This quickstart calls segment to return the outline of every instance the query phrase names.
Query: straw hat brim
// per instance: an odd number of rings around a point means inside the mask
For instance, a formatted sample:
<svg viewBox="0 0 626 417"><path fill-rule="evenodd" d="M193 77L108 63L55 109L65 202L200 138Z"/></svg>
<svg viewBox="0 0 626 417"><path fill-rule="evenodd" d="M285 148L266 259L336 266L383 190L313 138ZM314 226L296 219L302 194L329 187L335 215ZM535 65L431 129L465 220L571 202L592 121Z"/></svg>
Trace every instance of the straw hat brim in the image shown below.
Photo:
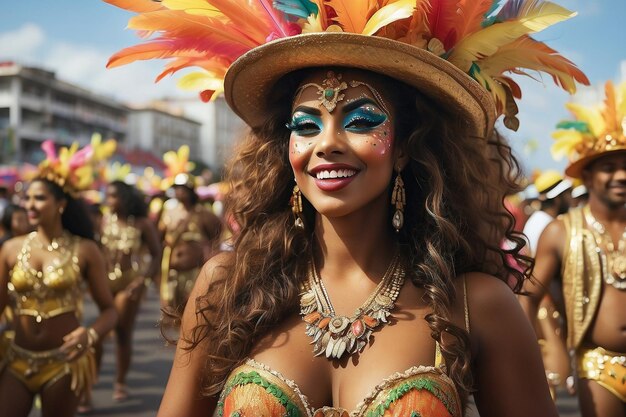
<svg viewBox="0 0 626 417"><path fill-rule="evenodd" d="M626 152L626 147L618 147L606 151L583 157L571 163L566 167L565 172L566 175L573 178L582 178L582 173L586 166L588 166L592 162L600 158L609 154L620 152Z"/></svg>
<svg viewBox="0 0 626 417"><path fill-rule="evenodd" d="M234 112L253 128L260 126L266 121L270 106L275 105L269 99L276 82L287 74L300 69L327 66L356 68L382 74L406 83L440 104L450 112L468 123L471 134L480 137L489 137L495 121L496 113L494 101L489 92L468 75L449 62L425 50L397 41L385 38L348 33L325 32L305 34L278 39L250 50L235 61L228 70L224 81L225 99Z"/></svg>

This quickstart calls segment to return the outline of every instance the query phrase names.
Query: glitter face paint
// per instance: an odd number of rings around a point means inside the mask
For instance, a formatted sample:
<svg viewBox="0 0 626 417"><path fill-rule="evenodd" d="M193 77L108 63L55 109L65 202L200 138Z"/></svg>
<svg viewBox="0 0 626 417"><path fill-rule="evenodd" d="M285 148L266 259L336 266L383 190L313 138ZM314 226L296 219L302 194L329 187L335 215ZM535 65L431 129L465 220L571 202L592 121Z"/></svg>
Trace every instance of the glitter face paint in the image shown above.
<svg viewBox="0 0 626 417"><path fill-rule="evenodd" d="M303 194L320 214L332 217L371 207L374 201L383 202L385 211L388 205L388 193L396 158L394 143L394 114L388 112L389 102L376 86L376 79L365 74L346 71L342 76L350 86L342 91L345 97L338 101L332 111L320 104L318 89L309 87L301 89L294 101L291 118L286 125L291 130L289 156L295 179ZM320 71L320 75L310 77L302 83L318 85L326 74Z"/></svg>

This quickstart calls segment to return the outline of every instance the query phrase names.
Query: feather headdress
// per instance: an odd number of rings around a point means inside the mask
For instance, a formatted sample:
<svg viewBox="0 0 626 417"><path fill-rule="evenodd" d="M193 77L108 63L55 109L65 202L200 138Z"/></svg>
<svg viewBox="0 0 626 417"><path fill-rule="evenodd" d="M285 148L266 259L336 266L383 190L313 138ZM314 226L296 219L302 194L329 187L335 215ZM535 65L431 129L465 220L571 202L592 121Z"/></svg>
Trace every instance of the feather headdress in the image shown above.
<svg viewBox="0 0 626 417"><path fill-rule="evenodd" d="M528 70L550 74L556 84L572 94L577 83L589 84L587 78L574 64L543 43L529 36L576 14L550 2L538 0L273 0L188 0L163 0L157 3L150 0L104 0L113 5L139 13L129 21L129 28L138 30L143 37L153 37L148 42L122 50L111 57L108 66L113 67L144 59L163 58L173 59L157 77L157 81L184 68L197 67L202 71L187 74L179 82L180 87L200 90L201 99L208 101L224 90L223 80L231 64L241 56L268 42L301 34L341 32L386 38L428 51L440 58L446 60L471 77L490 93L495 105L495 115L487 115L488 122L500 114L505 114L505 125L514 130L518 128L516 99L521 97L520 86L508 75L513 74L528 75Z"/></svg>
<svg viewBox="0 0 626 417"><path fill-rule="evenodd" d="M73 197L78 197L80 192L88 189L94 181L93 158L93 149L90 144L80 149L78 143L74 142L69 148L65 147L61 147L58 155L53 141L49 140L43 142L41 147L47 157L39 165L34 178L42 178L53 182L63 189L66 193Z"/></svg>
<svg viewBox="0 0 626 417"><path fill-rule="evenodd" d="M560 159L564 156L568 157L570 164L566 169L566 174L579 179L584 167L594 159L606 153L626 150L626 81L616 87L609 80L605 85L605 98L603 103L591 106L585 106L574 103L567 103L566 106L574 116L575 120L559 122L553 136L556 140L552 147L552 154L555 159Z"/></svg>
<svg viewBox="0 0 626 417"><path fill-rule="evenodd" d="M192 189L195 189L195 178L189 173L195 168L195 164L189 160L190 150L189 146L183 145L176 151L168 151L163 156L163 160L166 165L165 176L162 181L162 189L166 189L174 185L182 185Z"/></svg>

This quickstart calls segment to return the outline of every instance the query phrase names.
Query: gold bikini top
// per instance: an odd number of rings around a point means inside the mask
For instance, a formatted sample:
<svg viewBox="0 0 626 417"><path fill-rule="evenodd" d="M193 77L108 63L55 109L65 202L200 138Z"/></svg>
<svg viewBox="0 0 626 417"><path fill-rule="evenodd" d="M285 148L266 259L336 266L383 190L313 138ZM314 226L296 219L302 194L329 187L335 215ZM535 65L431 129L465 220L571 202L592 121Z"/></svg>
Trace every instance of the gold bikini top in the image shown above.
<svg viewBox="0 0 626 417"><path fill-rule="evenodd" d="M67 312L78 311L81 298L80 283L81 277L77 253L80 241L80 237L67 234L61 240L61 244L48 245L47 250L58 255L52 262L41 270L34 269L30 264L31 250L31 245L38 232L32 232L25 239L15 264L11 270L8 287L11 306L15 315L26 315L36 317L37 322L54 317Z"/></svg>
<svg viewBox="0 0 626 417"><path fill-rule="evenodd" d="M103 216L103 224L101 242L110 252L120 252L124 255L129 255L139 250L142 244L141 235L141 230L135 227L134 218L129 216L126 224L122 224L119 220L116 214Z"/></svg>

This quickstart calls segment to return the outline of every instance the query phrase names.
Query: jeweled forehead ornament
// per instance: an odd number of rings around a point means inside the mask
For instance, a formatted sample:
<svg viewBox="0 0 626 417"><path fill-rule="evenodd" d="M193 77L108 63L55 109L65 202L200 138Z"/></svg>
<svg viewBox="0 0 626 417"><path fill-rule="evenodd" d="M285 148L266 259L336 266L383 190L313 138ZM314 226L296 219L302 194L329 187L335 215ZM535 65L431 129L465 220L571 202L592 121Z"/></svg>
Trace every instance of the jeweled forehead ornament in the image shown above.
<svg viewBox="0 0 626 417"><path fill-rule="evenodd" d="M342 81L342 74L336 74L332 71L328 71L326 77L321 84L313 83L306 83L299 87L294 98L294 103L298 100L303 91L307 88L314 87L318 90L318 96L319 105L323 105L331 114L336 107L338 102L342 101L345 97L345 94L341 92L348 88L348 86L353 88L363 86L369 90L384 111L389 114L388 110L378 91L368 84L360 81L351 80L349 83Z"/></svg>

